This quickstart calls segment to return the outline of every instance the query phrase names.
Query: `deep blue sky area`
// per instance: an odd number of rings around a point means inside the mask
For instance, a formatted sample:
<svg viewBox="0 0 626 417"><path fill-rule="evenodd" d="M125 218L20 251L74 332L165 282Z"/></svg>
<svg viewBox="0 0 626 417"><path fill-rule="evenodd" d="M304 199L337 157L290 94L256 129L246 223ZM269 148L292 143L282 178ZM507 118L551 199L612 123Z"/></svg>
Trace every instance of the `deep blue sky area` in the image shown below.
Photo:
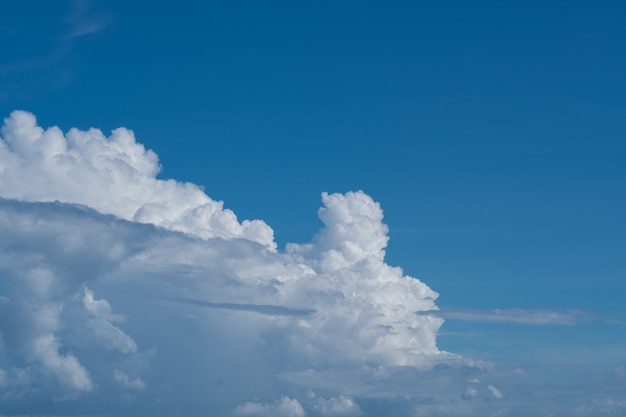
<svg viewBox="0 0 626 417"><path fill-rule="evenodd" d="M0 5L0 112L4 118L15 108L34 112L42 126L60 125L61 129L99 127L106 133L120 125L134 130L138 141L157 152L163 167L160 177L200 183L211 197L222 200L241 218L261 218L274 228L278 244L307 241L321 225L316 216L321 192L343 192L362 189L382 205L391 236L387 259L440 292L439 306L472 308L579 309L596 314L600 321L626 319L624 304L626 264L626 2L528 1L373 2L369 1L96 2L82 12L70 3L27 0ZM552 330L449 321L442 329L450 331L473 329L506 336L483 339L441 335L442 347L470 351L500 350L500 344L512 345L506 334L524 334L548 340ZM599 333L607 343L624 343L623 326L602 323L558 332L583 344Z"/></svg>

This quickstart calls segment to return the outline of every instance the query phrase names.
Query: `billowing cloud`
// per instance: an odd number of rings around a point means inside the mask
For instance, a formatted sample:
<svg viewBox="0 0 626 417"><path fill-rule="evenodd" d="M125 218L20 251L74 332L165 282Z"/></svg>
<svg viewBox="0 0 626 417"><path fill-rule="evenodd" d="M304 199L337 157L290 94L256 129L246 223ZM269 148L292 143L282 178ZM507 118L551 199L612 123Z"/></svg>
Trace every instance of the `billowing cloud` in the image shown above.
<svg viewBox="0 0 626 417"><path fill-rule="evenodd" d="M364 193L323 194L319 214L324 226L309 244L289 244L285 252L277 252L272 229L261 220L241 221L220 202L211 199L196 185L155 178L159 170L157 155L136 142L131 131L119 128L108 137L94 128L87 131L40 128L31 113L15 111L5 120L0 147L0 271L6 286L0 319L3 360L26 376L38 401L87 392L102 399L119 394L165 399L158 409L205 406L210 413L305 415L303 406L320 415L358 415L361 410L353 398L329 389L314 401L301 402L287 391L306 399L306 391L319 386L315 381L290 383L288 375L312 371L323 375L327 368L343 369L353 379L362 367L407 367L425 370L456 357L437 349L436 336L443 319L415 313L434 310L437 294L423 283L384 262L388 237L381 206Z"/></svg>
<svg viewBox="0 0 626 417"><path fill-rule="evenodd" d="M23 111L14 111L6 120L1 132L3 140L0 144L0 193L1 197L30 201L58 201L82 204L107 214L111 214L124 219L150 224L203 237L243 238L259 242L271 248L275 248L272 229L263 222L258 220L239 222L231 210L223 209L223 203L210 198L195 184L155 179L160 169L157 155L136 142L133 134L129 129L118 128L107 138L100 130L94 129L83 131L72 129L66 135L57 127L45 129L38 126L34 115Z"/></svg>
<svg viewBox="0 0 626 417"><path fill-rule="evenodd" d="M137 348L136 344L132 338L117 327L111 322L116 321L123 321L123 317L112 314L110 304L105 300L95 300L93 293L89 289L85 288L85 293L83 299L83 305L92 317L89 318L87 324L96 339L97 339L106 347L112 349L116 349L126 354L136 352Z"/></svg>
<svg viewBox="0 0 626 417"><path fill-rule="evenodd" d="M196 185L156 178L160 168L156 154L135 141L132 131L120 128L107 137L96 128L86 131L39 127L33 114L17 111L7 118L0 137L0 397L5 415L104 415L256 416L507 415L510 403L532 416L530 401L517 401L510 396L523 391L511 386L510 378L527 378L526 374L465 358L438 349L437 335L447 313L438 316L437 294L424 283L385 262L388 232L380 205L362 191L323 195L319 216L324 225L310 242L288 244L284 251L278 251L271 228L261 220L240 220ZM612 384L623 384L623 368L617 368ZM556 415L573 415L573 407L554 408ZM619 410L621 397L615 394L611 407ZM608 410L610 406L589 400L596 409ZM509 322L525 311L503 314ZM579 399L578 391L566 394ZM551 322L568 320L553 316ZM531 321L543 321L537 313Z"/></svg>

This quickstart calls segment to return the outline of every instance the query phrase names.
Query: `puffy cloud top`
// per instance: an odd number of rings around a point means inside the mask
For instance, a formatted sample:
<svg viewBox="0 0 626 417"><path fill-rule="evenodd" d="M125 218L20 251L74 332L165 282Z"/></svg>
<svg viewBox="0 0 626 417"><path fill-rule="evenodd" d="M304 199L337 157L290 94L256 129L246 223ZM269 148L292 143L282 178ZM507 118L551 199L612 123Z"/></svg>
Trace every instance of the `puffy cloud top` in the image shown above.
<svg viewBox="0 0 626 417"><path fill-rule="evenodd" d="M384 259L388 238L388 227L382 223L383 213L379 205L362 191L344 194L334 194L322 193L322 200L325 207L319 209L318 214L325 226L314 238L313 243L303 245L289 244L287 250L293 254L299 254L309 259L318 259L316 265L320 271L335 271L355 264L360 261L370 258L380 261Z"/></svg>
<svg viewBox="0 0 626 417"><path fill-rule="evenodd" d="M274 249L273 230L260 220L245 220L240 223L232 211L224 208L222 202L211 199L197 185L155 178L160 170L157 154L136 142L133 132L124 128L115 129L108 138L98 129L83 131L73 128L66 135L57 127L44 129L38 125L34 115L24 111L14 111L5 121L1 132L4 140L0 140L0 195L6 198L13 198L28 201L57 201L84 204L103 213L112 214L124 219L153 224L172 230L193 234L204 238L215 237L231 238L240 237L253 240Z"/></svg>

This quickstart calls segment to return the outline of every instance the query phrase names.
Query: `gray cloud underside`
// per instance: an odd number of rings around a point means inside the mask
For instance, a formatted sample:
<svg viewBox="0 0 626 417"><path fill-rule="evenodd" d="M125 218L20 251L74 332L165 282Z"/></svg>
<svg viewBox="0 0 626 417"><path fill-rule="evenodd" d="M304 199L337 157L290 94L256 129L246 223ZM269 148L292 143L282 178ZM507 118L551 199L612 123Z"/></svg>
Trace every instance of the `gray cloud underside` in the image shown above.
<svg viewBox="0 0 626 417"><path fill-rule="evenodd" d="M133 403L125 406L140 412L155 412L152 398L170 398L158 407L175 412L183 403L186 410L204 408L211 414L273 409L272 401L236 408L252 396L273 399L296 389L303 407L314 415L318 409L331 414L343 409L353 416L359 405L339 389L329 390L319 387L322 398L308 404L302 399L310 388L292 384L279 375L288 369L353 368L368 364L380 366L409 363L422 368L453 358L436 350L413 350L409 338L431 336L430 318L417 319L408 327L396 318L383 318L398 307L361 298L379 291L354 292L368 283L362 280L363 272L355 275L344 268L335 273L317 273L298 264L291 255L277 253L256 242L243 239L203 239L102 214L85 206L56 202L28 202L0 198L0 273L3 278L0 307L0 368L4 375L0 389L8 411L21 414L32 409L31 402L45 404L45 415L78 410L89 416L94 397L99 408L113 413L122 412L112 399L132 395ZM58 396L71 396L72 402L55 402ZM201 301L198 296L220 298L214 302ZM173 394L168 381L179 381ZM394 343L379 351L378 344ZM432 302L430 294L425 302L426 310ZM412 321L413 311L402 312ZM421 342L421 346L428 346L428 337ZM356 263L358 268L367 268L367 264Z"/></svg>

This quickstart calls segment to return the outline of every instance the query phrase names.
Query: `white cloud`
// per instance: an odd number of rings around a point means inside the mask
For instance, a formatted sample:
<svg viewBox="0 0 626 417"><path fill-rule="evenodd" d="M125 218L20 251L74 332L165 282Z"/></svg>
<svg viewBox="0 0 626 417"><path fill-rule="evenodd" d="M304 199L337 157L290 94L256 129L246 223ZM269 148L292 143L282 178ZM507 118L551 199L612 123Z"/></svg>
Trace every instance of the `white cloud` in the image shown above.
<svg viewBox="0 0 626 417"><path fill-rule="evenodd" d="M4 140L0 140L0 196L28 201L58 201L84 204L103 213L112 214L121 218L146 223L203 237L244 238L253 240L275 249L272 229L260 220L238 222L232 210L223 209L223 203L211 199L197 185L155 179L160 169L156 154L135 141L132 131L122 128L114 130L108 139L99 129L84 131L72 128L66 135L57 127L45 129L38 126L33 114L22 111L14 111L6 120L1 132Z"/></svg>
<svg viewBox="0 0 626 417"><path fill-rule="evenodd" d="M498 400L502 399L503 397L502 392L492 385L488 385L487 388L489 391L493 399Z"/></svg>
<svg viewBox="0 0 626 417"><path fill-rule="evenodd" d="M313 408L323 416L327 417L356 416L362 414L361 408L359 406L353 399L341 395L338 397L328 398L316 397L312 400L313 404Z"/></svg>
<svg viewBox="0 0 626 417"><path fill-rule="evenodd" d="M493 375L495 368L442 351L437 346L437 336L444 319L435 315L437 294L423 283L384 262L388 236L381 206L364 193L322 194L322 228L309 243L289 244L284 252L276 250L272 229L261 221L242 221L195 185L157 179L158 157L135 141L131 131L119 129L107 138L98 130L61 132L58 128L40 129L31 113L15 112L7 119L0 142L0 276L3 282L0 303L0 398L11 402L11 415L41 414L43 408L53 414L221 415L324 416L384 415L389 408L399 415L488 415L499 412L500 401L461 401L460 392L472 398L486 390L479 380L489 380L506 392L508 405L517 391ZM490 399L503 399L500 389L489 386ZM306 398L313 389L320 397Z"/></svg>
<svg viewBox="0 0 626 417"><path fill-rule="evenodd" d="M137 352L137 346L134 340L120 329L111 323L117 321L124 321L123 316L112 314L110 305L105 299L95 299L92 291L84 287L83 305L91 317L87 320L87 326L96 338L102 342L108 348L118 350L125 354Z"/></svg>
<svg viewBox="0 0 626 417"><path fill-rule="evenodd" d="M90 391L103 401L123 388L162 398L179 398L171 404L203 404L215 413L276 408L296 413L304 412L298 400L285 397L276 404L242 403L246 396L256 398L258 390L266 390L264 398L278 398L280 387L290 387L286 373L337 367L352 375L363 366L428 368L454 357L437 349L436 336L443 319L415 314L435 309L436 293L420 281L384 263L388 235L380 206L364 193L324 194L320 217L325 225L309 244L289 244L286 252L277 252L272 230L263 221L238 222L234 214L206 195L198 186L156 179L159 168L157 155L135 142L132 132L118 128L108 139L99 130L61 132L58 128L42 129L32 114L15 111L5 122L0 143L0 217L0 267L8 292L1 305L0 330L5 347L4 360L31 374L34 388L50 399L68 392ZM307 407L323 415L357 415L360 409L353 397L332 390ZM178 381L175 395L166 381ZM308 389L308 384L296 383L296 392Z"/></svg>
<svg viewBox="0 0 626 417"><path fill-rule="evenodd" d="M119 385L124 388L130 390L136 390L140 391L145 389L146 385L140 378L131 378L125 373L121 371L116 369L113 373L114 378Z"/></svg>
<svg viewBox="0 0 626 417"><path fill-rule="evenodd" d="M23 290L27 290L27 297L13 300L3 303L3 313L0 317L0 332L6 347L10 350L19 352L25 361L39 364L45 373L52 375L64 386L79 391L90 391L93 387L89 372L71 352L62 353L62 344L56 333L62 326L61 314L63 309L63 303L51 299L48 294L42 293L44 287L54 292L56 287L51 287L47 281L51 280L51 272L38 267L20 276Z"/></svg>
<svg viewBox="0 0 626 417"><path fill-rule="evenodd" d="M462 398L467 400L475 398L478 396L478 392L475 388L469 387L467 387L467 388L464 393L463 392Z"/></svg>
<svg viewBox="0 0 626 417"><path fill-rule="evenodd" d="M45 368L56 376L63 384L80 391L89 391L94 387L88 372L80 362L71 354L67 354L63 355L59 353L60 343L57 337L52 334L46 334L36 337L32 342L32 356L40 362Z"/></svg>
<svg viewBox="0 0 626 417"><path fill-rule="evenodd" d="M379 204L362 192L355 193L350 192L344 195L338 194L329 195L323 192L322 199L325 207L319 209L318 214L325 226L313 239L313 243L301 245L289 244L287 248L288 252L299 255L307 259L312 259L317 270L321 272L330 272L351 266L365 259L372 258L383 261L388 240L388 227L382 223L383 214Z"/></svg>
<svg viewBox="0 0 626 417"><path fill-rule="evenodd" d="M233 415L237 417L304 417L306 414L298 401L285 396L283 396L280 400L274 403L270 404L247 402L239 406L233 411Z"/></svg>
<svg viewBox="0 0 626 417"><path fill-rule="evenodd" d="M84 306L86 310L90 312L94 317L103 319L112 322L121 321L125 321L124 317L120 315L116 315L112 314L110 305L107 300L101 299L95 299L93 292L86 287L85 287L82 301Z"/></svg>

